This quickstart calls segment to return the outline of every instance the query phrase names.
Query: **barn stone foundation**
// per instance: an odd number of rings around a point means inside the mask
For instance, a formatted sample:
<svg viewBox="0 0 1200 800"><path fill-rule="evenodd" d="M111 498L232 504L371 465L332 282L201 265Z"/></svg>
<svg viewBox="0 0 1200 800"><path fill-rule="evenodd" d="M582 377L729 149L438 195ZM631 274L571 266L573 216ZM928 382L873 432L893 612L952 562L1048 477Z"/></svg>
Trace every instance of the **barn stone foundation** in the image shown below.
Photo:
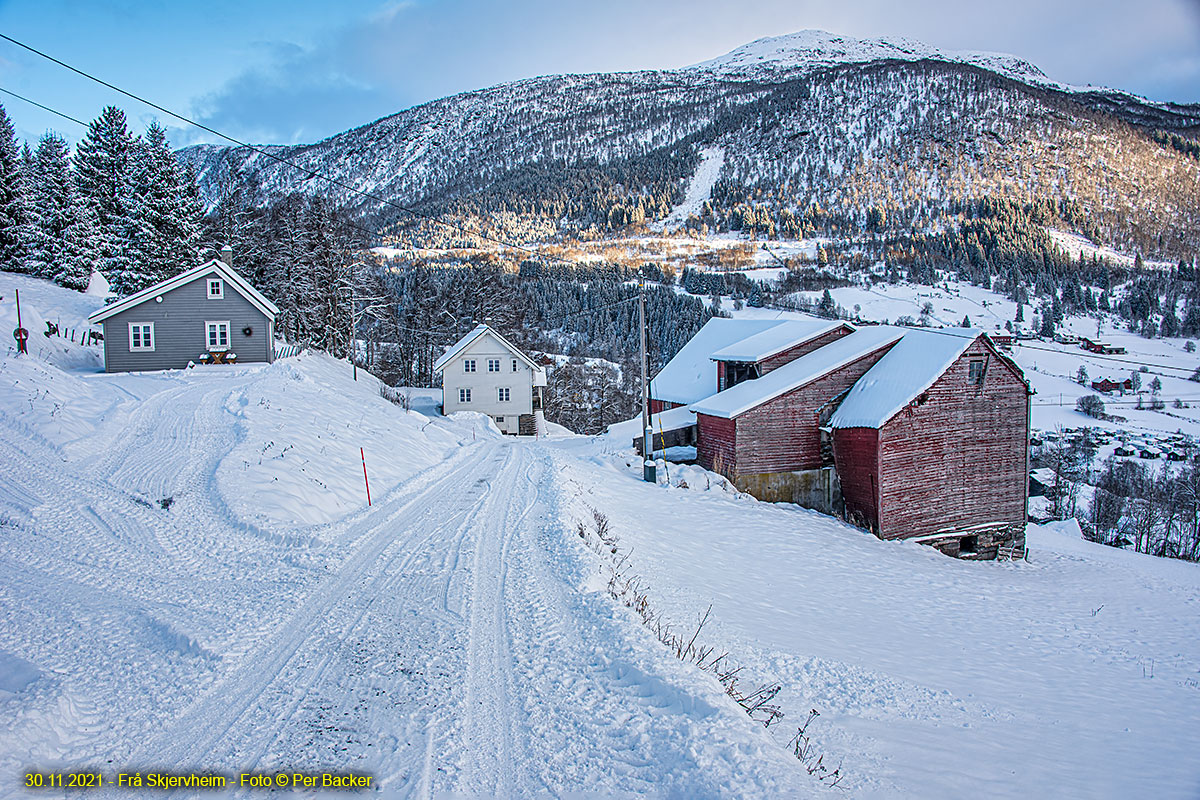
<svg viewBox="0 0 1200 800"><path fill-rule="evenodd" d="M737 488L765 502L785 502L794 503L830 515L839 515L842 511L842 499L840 485L836 471L832 466L818 469L788 472L749 474L739 474L734 482Z"/></svg>
<svg viewBox="0 0 1200 800"><path fill-rule="evenodd" d="M1011 560L1024 558L1025 552L1025 524L1021 523L998 523L932 535L913 537L914 541L929 545L950 556L970 560Z"/></svg>

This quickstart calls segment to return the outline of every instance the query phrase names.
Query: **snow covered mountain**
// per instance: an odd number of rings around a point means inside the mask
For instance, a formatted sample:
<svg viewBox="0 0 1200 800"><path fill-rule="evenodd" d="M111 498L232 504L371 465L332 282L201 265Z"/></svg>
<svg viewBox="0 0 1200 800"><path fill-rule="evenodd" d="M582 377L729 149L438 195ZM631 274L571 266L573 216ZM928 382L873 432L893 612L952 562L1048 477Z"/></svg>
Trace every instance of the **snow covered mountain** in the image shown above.
<svg viewBox="0 0 1200 800"><path fill-rule="evenodd" d="M1054 82L1033 65L1008 55L944 51L901 39L860 40L804 30L794 35L758 40L711 61L676 70L552 76L520 80L427 103L310 145L271 148L301 171L243 148L200 145L179 152L197 167L207 202L216 203L235 181L253 202L262 203L291 192L326 193L383 225L407 220L405 212L311 177L309 169L393 203L468 216L536 218L604 229L635 219L661 220L680 202L705 148L720 147L725 155L711 200L718 215L744 203L761 204L773 213L818 207L861 229L869 206L890 209L886 218L899 227L924 226L958 200L991 195L1026 202L1042 199L1076 201L1109 244L1179 258L1200 243L1200 161L1193 152L1200 129L1200 106L1154 102L1114 90L1072 87Z"/></svg>
<svg viewBox="0 0 1200 800"><path fill-rule="evenodd" d="M688 69L704 70L731 75L783 70L806 72L842 65L890 60L905 61L933 60L974 65L1014 79L1034 83L1049 83L1049 79L1035 65L1008 54L965 51L943 51L916 41L900 38L886 38L867 40L845 37L818 30L806 30L791 34L758 39L717 58L694 65Z"/></svg>

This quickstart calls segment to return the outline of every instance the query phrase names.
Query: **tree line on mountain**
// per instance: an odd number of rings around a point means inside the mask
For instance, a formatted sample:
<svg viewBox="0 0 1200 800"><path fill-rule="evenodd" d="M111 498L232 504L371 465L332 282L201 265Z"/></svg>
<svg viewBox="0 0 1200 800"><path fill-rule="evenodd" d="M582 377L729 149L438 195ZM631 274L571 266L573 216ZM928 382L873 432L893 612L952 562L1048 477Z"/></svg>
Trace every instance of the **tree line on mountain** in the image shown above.
<svg viewBox="0 0 1200 800"><path fill-rule="evenodd" d="M110 105L91 123L73 154L66 140L52 131L42 136L35 147L18 145L12 123L0 106L0 269L47 278L72 289L85 290L94 271L103 274L116 294L129 294L177 273L182 265L196 264L199 256L203 211L195 175L176 161L162 127L152 122L143 135L132 135L123 112Z"/></svg>

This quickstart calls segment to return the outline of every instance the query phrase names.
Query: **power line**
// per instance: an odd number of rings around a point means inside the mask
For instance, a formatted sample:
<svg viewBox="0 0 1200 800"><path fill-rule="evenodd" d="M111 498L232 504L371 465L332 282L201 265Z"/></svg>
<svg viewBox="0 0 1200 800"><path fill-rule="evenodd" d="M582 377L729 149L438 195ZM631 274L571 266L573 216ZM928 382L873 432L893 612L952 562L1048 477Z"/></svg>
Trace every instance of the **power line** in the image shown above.
<svg viewBox="0 0 1200 800"><path fill-rule="evenodd" d="M30 99L10 90L0 87L0 91L11 96L50 113L87 128L88 124L76 118Z"/></svg>
<svg viewBox="0 0 1200 800"><path fill-rule="evenodd" d="M298 164L275 154L264 148L245 142L126 90L7 35L0 33L0 38L54 63L68 70L183 122L205 131L238 146L243 147L301 172L309 178L316 178L378 203L391 207L415 217L453 230L507 247L527 252L536 257L571 265L576 262L559 259L546 258L533 248L494 237L413 209L396 202L357 188L344 182ZM66 115L35 103L45 109L75 122L80 121Z"/></svg>

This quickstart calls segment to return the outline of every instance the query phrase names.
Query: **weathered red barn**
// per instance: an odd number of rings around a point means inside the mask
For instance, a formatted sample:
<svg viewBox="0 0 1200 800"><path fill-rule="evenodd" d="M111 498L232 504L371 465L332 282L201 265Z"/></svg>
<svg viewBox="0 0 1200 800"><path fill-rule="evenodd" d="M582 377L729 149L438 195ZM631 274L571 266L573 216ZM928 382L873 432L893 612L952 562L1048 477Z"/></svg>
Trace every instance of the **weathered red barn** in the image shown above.
<svg viewBox="0 0 1200 800"><path fill-rule="evenodd" d="M690 406L697 419L697 459L702 466L727 474L740 489L765 500L795 502L832 514L841 509L831 451L821 429L836 407L836 402L904 335L901 329L879 326L842 334L840 328L820 336L827 343L756 379L748 379Z"/></svg>
<svg viewBox="0 0 1200 800"><path fill-rule="evenodd" d="M885 539L916 538L952 555L976 559L1024 553L1027 491L1030 390L1021 370L987 338L968 331L910 332L856 383L830 419L834 455L847 517Z"/></svg>
<svg viewBox="0 0 1200 800"><path fill-rule="evenodd" d="M832 328L810 336L804 344L790 343L782 331L758 333L712 353L719 364L755 365L758 377L728 369L717 380L725 389L687 406L696 416L697 461L703 466L725 474L741 489L767 501L789 501L845 517L885 539L916 538L952 555L979 559L1024 553L1030 389L1019 368L988 337L967 329L914 330L881 326L850 331ZM790 353L791 361L770 369L762 369L776 353Z"/></svg>

